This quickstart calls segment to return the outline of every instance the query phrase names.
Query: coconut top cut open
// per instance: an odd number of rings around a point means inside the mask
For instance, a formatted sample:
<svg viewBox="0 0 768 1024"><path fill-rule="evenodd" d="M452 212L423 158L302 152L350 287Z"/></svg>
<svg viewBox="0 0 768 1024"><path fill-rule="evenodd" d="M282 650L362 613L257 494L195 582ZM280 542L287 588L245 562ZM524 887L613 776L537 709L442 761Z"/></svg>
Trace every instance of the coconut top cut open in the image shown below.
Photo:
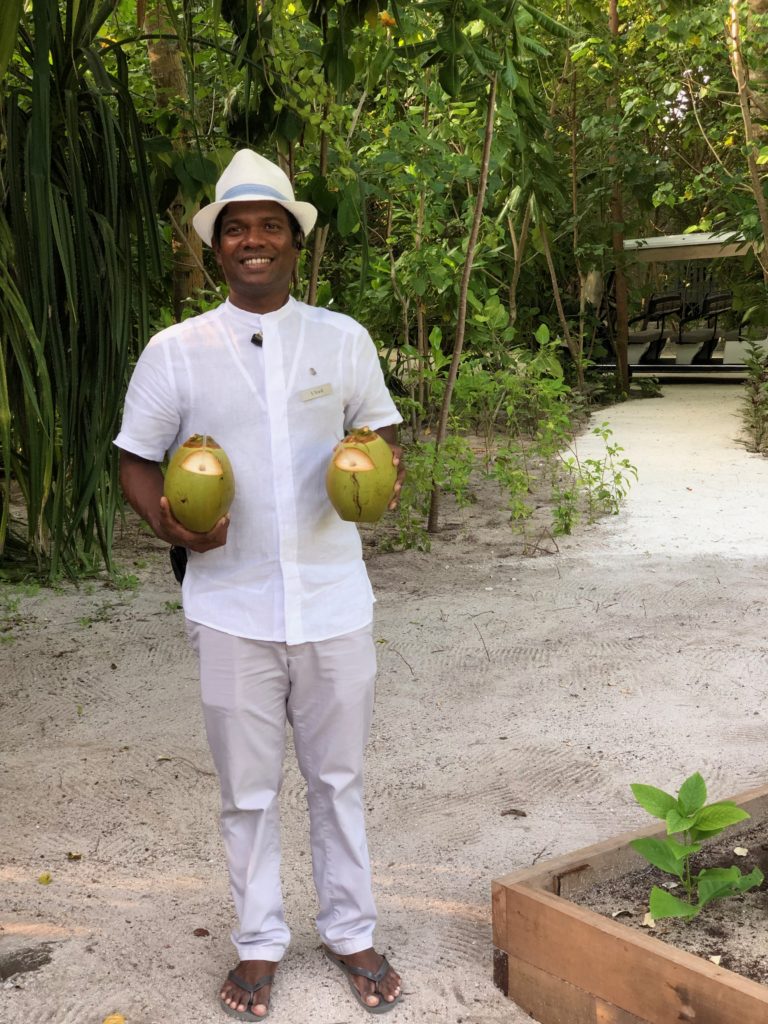
<svg viewBox="0 0 768 1024"><path fill-rule="evenodd" d="M191 453L180 462L180 467L186 471L201 475L221 476L224 472L221 462L210 449L220 449L218 443L211 436L195 434L185 441L183 448L191 449Z"/></svg>

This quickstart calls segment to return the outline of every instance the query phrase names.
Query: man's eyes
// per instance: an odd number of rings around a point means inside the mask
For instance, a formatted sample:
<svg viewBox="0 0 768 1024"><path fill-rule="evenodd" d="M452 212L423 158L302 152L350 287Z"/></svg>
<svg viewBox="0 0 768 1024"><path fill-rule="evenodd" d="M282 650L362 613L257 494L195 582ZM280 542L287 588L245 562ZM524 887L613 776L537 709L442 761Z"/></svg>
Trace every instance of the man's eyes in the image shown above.
<svg viewBox="0 0 768 1024"><path fill-rule="evenodd" d="M266 230L272 232L278 232L284 230L288 230L279 222L267 222L261 226ZM246 225L236 224L231 224L225 227L225 234L235 234L247 230Z"/></svg>

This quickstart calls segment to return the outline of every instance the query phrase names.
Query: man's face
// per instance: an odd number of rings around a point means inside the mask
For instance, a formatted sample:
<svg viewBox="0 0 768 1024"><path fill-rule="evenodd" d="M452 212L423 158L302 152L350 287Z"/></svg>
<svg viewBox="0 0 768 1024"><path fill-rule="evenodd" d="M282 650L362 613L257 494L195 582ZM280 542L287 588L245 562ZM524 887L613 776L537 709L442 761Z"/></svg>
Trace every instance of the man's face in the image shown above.
<svg viewBox="0 0 768 1024"><path fill-rule="evenodd" d="M269 201L232 202L224 209L221 219L219 240L213 243L214 252L230 289L230 301L235 305L251 312L266 313L280 308L287 300L296 263L299 254L294 245L289 217L285 209L277 203Z"/></svg>

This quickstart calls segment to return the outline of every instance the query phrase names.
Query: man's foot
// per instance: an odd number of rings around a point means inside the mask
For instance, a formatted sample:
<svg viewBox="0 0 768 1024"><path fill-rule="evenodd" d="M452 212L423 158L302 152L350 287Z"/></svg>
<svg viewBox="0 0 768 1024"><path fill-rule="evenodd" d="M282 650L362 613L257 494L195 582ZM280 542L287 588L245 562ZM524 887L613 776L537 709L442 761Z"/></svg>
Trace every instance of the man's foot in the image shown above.
<svg viewBox="0 0 768 1024"><path fill-rule="evenodd" d="M325 955L346 974L350 985L358 999L365 1008L375 1012L380 1012L391 1007L401 996L401 978L388 963L384 957L372 948L352 954L338 955L324 945Z"/></svg>
<svg viewBox="0 0 768 1024"><path fill-rule="evenodd" d="M227 979L222 986L219 995L222 1007L230 1016L239 1017L247 1021L261 1021L268 1015L271 990L277 963L259 960L240 961L234 970L230 972Z"/></svg>

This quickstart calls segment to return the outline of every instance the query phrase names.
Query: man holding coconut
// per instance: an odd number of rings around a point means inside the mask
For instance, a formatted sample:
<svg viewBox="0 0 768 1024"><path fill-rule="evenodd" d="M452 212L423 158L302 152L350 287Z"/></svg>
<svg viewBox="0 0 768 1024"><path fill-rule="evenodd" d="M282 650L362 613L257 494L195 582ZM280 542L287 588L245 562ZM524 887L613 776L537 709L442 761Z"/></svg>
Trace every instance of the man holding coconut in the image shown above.
<svg viewBox="0 0 768 1024"><path fill-rule="evenodd" d="M267 1016L275 970L289 942L280 886L279 806L286 719L292 725L299 766L307 782L313 871L320 906L316 923L326 956L343 972L360 1006L376 1014L391 1009L401 996L400 977L372 946L376 918L363 814L362 764L371 721L376 665L371 629L373 598L355 525L340 520L325 494L324 475L334 445L352 428L371 427L390 444L398 474L390 507L394 509L404 476L396 426L401 420L386 388L374 344L363 328L349 317L300 303L289 295L299 251L318 214L313 205L295 201L289 178L274 164L249 150L238 151L217 184L216 201L194 216L195 229L213 249L229 288L229 299L214 310L159 332L141 355L129 387L117 446L121 449L120 481L127 499L160 538L190 553L182 590L188 633L199 657L205 727L221 785L221 823L238 923L232 934L240 961L219 990L220 1006L231 1016L254 1022ZM229 457L236 480L232 509L207 533L191 533L175 519L163 494L162 459L194 432L213 436Z"/></svg>

